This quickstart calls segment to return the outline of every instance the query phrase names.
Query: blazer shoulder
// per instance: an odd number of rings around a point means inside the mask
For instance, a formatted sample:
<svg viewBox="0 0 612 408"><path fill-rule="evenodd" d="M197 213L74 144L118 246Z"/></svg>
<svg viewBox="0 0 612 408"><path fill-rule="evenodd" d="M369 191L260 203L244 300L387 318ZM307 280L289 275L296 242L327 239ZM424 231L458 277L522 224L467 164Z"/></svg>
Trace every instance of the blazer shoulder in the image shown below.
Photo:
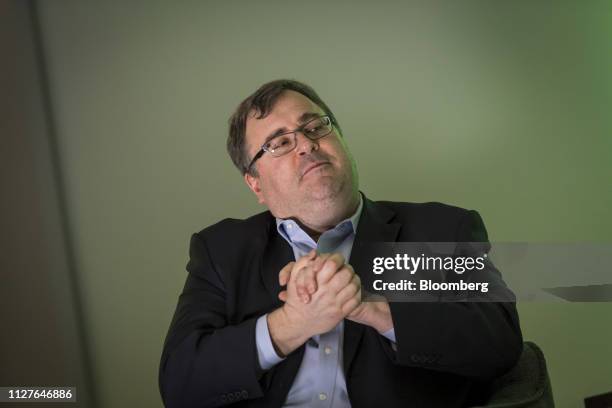
<svg viewBox="0 0 612 408"><path fill-rule="evenodd" d="M440 241L482 241L487 240L487 233L483 222L477 211L463 208L456 206L438 202L430 202L418 203L406 202L379 201L375 203L395 213L393 221L404 225L413 236L423 240Z"/></svg>
<svg viewBox="0 0 612 408"><path fill-rule="evenodd" d="M216 223L209 226L194 234L205 240L208 244L221 243L230 243L234 246L238 246L243 242L252 242L259 237L265 236L270 226L270 224L274 219L269 211L265 211L244 219L226 218Z"/></svg>
<svg viewBox="0 0 612 408"><path fill-rule="evenodd" d="M214 236L219 234L230 233L237 233L261 228L267 226L271 219L273 218L269 211L265 211L244 219L230 218L226 218L219 221L200 230L197 234L206 237Z"/></svg>
<svg viewBox="0 0 612 408"><path fill-rule="evenodd" d="M405 215L429 218L460 219L467 216L467 214L473 211L456 206L439 202L425 202L421 203L407 202L383 201L376 201L376 204L380 205L395 212L397 216L401 217Z"/></svg>
<svg viewBox="0 0 612 408"><path fill-rule="evenodd" d="M270 224L274 219L269 212L262 212L246 219L240 219L226 218L193 234L189 246L189 261L186 269L191 273L201 276L214 270L218 273L217 279L224 282L228 282L228 272L241 270L236 265L247 260L251 260L262 251L265 245Z"/></svg>

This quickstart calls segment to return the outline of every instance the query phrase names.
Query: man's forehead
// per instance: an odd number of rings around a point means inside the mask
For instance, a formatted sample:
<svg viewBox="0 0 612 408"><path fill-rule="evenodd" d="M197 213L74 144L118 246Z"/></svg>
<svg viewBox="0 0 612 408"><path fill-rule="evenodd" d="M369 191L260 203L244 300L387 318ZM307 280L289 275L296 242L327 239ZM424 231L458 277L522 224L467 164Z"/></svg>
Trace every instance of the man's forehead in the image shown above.
<svg viewBox="0 0 612 408"><path fill-rule="evenodd" d="M293 116L299 117L303 112L314 112L318 113L322 111L317 105L304 95L294 91L289 90L283 92L274 103L265 118L258 119L260 112L254 110L250 111L248 120L263 121L269 118L271 120L286 116L292 117Z"/></svg>
<svg viewBox="0 0 612 408"><path fill-rule="evenodd" d="M246 123L246 132L248 144L260 145L270 133L282 128L289 128L297 125L303 115L307 113L323 114L321 108L304 95L294 91L284 91L275 102L270 111L264 118L258 118L260 112L253 110L249 113Z"/></svg>

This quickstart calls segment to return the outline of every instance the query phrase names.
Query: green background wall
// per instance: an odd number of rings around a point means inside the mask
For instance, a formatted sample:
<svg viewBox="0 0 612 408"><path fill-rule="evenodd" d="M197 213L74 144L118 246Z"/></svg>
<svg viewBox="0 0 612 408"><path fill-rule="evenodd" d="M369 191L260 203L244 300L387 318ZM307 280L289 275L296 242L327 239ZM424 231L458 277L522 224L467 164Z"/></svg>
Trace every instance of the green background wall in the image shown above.
<svg viewBox="0 0 612 408"><path fill-rule="evenodd" d="M493 241L565 242L611 241L612 177L612 118L612 4L606 1L572 2L441 2L315 2L220 2L93 2L53 0L38 3L38 7L69 218L78 271L88 345L93 358L94 380L102 407L162 406L157 389L157 370L162 343L184 280L189 234L225 217L244 217L261 210L224 153L228 116L240 100L263 82L285 76L310 83L335 111L359 166L362 190L372 199L438 201L480 210ZM583 397L612 390L612 304L519 304L525 338L539 343L546 356L558 407L579 407Z"/></svg>

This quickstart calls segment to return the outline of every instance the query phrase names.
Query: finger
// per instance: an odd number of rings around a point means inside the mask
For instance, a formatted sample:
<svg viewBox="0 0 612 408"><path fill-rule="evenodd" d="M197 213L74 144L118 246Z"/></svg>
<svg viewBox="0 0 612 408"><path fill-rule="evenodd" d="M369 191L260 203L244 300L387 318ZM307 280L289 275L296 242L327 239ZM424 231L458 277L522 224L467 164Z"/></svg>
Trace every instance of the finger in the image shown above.
<svg viewBox="0 0 612 408"><path fill-rule="evenodd" d="M343 304L353 297L354 297L356 293L360 291L361 287L361 283L359 277L355 274L351 282L341 289L336 296L337 301L341 304Z"/></svg>
<svg viewBox="0 0 612 408"><path fill-rule="evenodd" d="M296 272L308 265L312 263L316 256L316 252L313 250L309 252L309 253L302 257L297 260L294 264L290 274L289 281L294 280L296 274L294 273Z"/></svg>
<svg viewBox="0 0 612 408"><path fill-rule="evenodd" d="M320 254L316 255L312 262L308 266L307 268L303 268L301 273L299 277L298 277L300 289L299 292L303 293L302 289L305 289L305 293L309 295L313 295L317 291L318 287L316 276L321 267L331 254L327 253L328 254Z"/></svg>
<svg viewBox="0 0 612 408"><path fill-rule="evenodd" d="M279 291L278 297L281 301L286 302L287 298L287 292L288 291L284 290L280 292Z"/></svg>
<svg viewBox="0 0 612 408"><path fill-rule="evenodd" d="M322 253L317 256L314 260L313 265L315 272L318 272L322 267L325 262L332 254L333 253Z"/></svg>
<svg viewBox="0 0 612 408"><path fill-rule="evenodd" d="M311 265L308 267L303 269L303 274L302 272L301 278L302 284L308 294L312 294L316 292L317 288L316 275L316 271L313 265Z"/></svg>
<svg viewBox="0 0 612 408"><path fill-rule="evenodd" d="M314 294L317 291L318 287L316 279L316 272L311 264L301 270L298 277L296 279L296 285L298 289L299 294L306 297L305 303L308 303L310 300L310 295Z"/></svg>
<svg viewBox="0 0 612 408"><path fill-rule="evenodd" d="M346 286L353 280L354 276L357 276L350 265L344 265L341 269L337 271L333 277L330 280L328 284L331 286L332 290L339 291Z"/></svg>
<svg viewBox="0 0 612 408"><path fill-rule="evenodd" d="M338 270L343 266L345 261L343 256L339 253L332 253L324 263L321 269L317 274L317 281L319 285L327 283Z"/></svg>
<svg viewBox="0 0 612 408"><path fill-rule="evenodd" d="M312 268L309 264L298 271L293 273L296 273L295 285L298 295L304 303L309 303L310 299L310 292L309 294L307 279L308 281L308 276L313 274Z"/></svg>
<svg viewBox="0 0 612 408"><path fill-rule="evenodd" d="M344 316L348 316L356 311L361 306L363 306L363 303L361 301L361 291L359 290L355 295L345 302L342 306L342 311L344 315Z"/></svg>
<svg viewBox="0 0 612 408"><path fill-rule="evenodd" d="M290 276L292 270L295 263L294 261L288 263L285 267L283 267L279 273L279 283L281 287L286 285L288 283Z"/></svg>

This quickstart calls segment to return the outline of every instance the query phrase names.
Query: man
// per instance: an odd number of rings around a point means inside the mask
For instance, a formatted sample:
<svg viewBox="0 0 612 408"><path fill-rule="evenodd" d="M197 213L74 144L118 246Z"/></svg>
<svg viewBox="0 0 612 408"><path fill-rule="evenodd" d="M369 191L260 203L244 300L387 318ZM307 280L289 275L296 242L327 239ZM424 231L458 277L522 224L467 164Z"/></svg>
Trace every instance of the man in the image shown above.
<svg viewBox="0 0 612 408"><path fill-rule="evenodd" d="M358 172L336 119L331 110L309 86L296 81L282 80L266 83L241 103L230 120L229 154L260 203L270 210L244 220L226 219L192 236L187 280L165 343L160 368L160 390L167 407L247 406L252 407L461 407L482 403L487 397L489 382L513 366L522 351L522 339L514 303L410 303L365 300L360 281L368 272L368 254L363 245L368 242L458 242L487 241L486 231L478 213L437 203L417 204L370 201L358 191Z"/></svg>

